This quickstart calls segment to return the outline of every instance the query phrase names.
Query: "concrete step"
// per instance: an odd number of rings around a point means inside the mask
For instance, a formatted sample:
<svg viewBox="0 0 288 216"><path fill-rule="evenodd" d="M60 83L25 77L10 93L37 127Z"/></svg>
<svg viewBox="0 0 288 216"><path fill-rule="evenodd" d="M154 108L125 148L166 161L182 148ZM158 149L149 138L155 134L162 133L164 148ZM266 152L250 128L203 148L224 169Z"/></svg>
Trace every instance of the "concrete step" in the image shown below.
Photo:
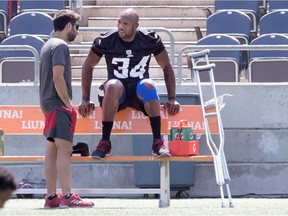
<svg viewBox="0 0 288 216"><path fill-rule="evenodd" d="M196 34L194 28L176 28L174 29L170 28L169 30L171 31L175 39L175 41L196 41L197 39ZM95 30L87 31L81 31L81 27L78 35L75 40L75 42L79 44L82 42L88 42L92 43L92 42L98 35L99 37L100 31L93 31ZM160 36L163 41L170 41L169 36L166 32L158 31L158 35ZM201 28L201 29L203 36L206 35L206 30L205 28Z"/></svg>
<svg viewBox="0 0 288 216"><path fill-rule="evenodd" d="M175 44L175 53L176 55L179 51L181 49L186 46L193 45L196 43L196 39L195 41L176 41ZM170 49L170 45L169 41L163 41L166 48L169 54ZM75 54L85 54L87 55L89 51L89 49L81 50ZM88 41L90 42L82 42L81 45L92 45L92 41Z"/></svg>
<svg viewBox="0 0 288 216"><path fill-rule="evenodd" d="M93 75L93 80L101 80L104 82L107 78L107 70L106 66L97 66L94 68ZM164 80L164 77L162 69L158 66L154 65L150 65L149 74L150 72L150 78L154 79L155 80ZM72 74L73 80L81 80L82 67L80 66L73 66L72 69ZM183 66L182 73L183 80L187 80L191 79L191 74L187 67L188 66ZM177 68L174 68L175 77L177 78Z"/></svg>
<svg viewBox="0 0 288 216"><path fill-rule="evenodd" d="M97 1L93 0L83 0L82 2L82 6L84 6L89 5L90 6L98 4L97 3Z"/></svg>
<svg viewBox="0 0 288 216"><path fill-rule="evenodd" d="M85 59L87 56L90 49L89 47L88 49L77 51L79 52L72 52L71 50L72 65L78 65L83 64ZM174 62L175 64L177 63L177 59L179 50L183 48L184 47L188 46L193 45L197 42L195 41L183 41L183 42L175 44ZM170 49L168 40L166 44L164 41L164 43L168 52L170 58ZM91 45L92 43L92 42L90 43L86 42L88 43L83 43L83 45ZM152 64L154 58L152 58L151 61ZM156 61L153 63L157 64ZM185 62L186 64L186 61ZM101 65L101 62L100 63Z"/></svg>
<svg viewBox="0 0 288 216"><path fill-rule="evenodd" d="M140 0L127 0L123 1L115 0L97 0L95 4L100 6L100 5L104 6L111 5L109 6L116 5L121 6L125 5L129 6L146 5L185 5L189 6L198 5L212 5L214 4L214 0L144 0L146 1Z"/></svg>
<svg viewBox="0 0 288 216"><path fill-rule="evenodd" d="M81 54L71 54L71 57L72 65L83 65L84 62L87 56L87 54L83 54L85 53ZM100 62L97 64L100 66L106 66L105 58L101 58ZM150 65L158 65L154 57L151 57ZM177 59L176 58L175 56L175 63Z"/></svg>
<svg viewBox="0 0 288 216"><path fill-rule="evenodd" d="M164 5L162 6L151 5L147 6L136 6L134 7L137 11L140 17L155 17L156 13L158 17L206 17L205 13L203 9L208 7L211 11L215 10L213 6L168 6ZM88 21L89 17L106 17L108 16L117 18L121 11L131 7L132 6L83 6L82 11L82 19L80 23L83 26L88 26Z"/></svg>
<svg viewBox="0 0 288 216"><path fill-rule="evenodd" d="M84 62L86 58L89 51L89 49L85 50L82 50L81 53L76 54L70 54L71 58L72 65L83 65ZM176 51L174 57L174 66L177 66L178 51ZM105 58L101 58L100 63L99 61L98 65L105 66L106 65L105 60ZM150 64L153 65L158 65L158 64L153 56L151 58ZM194 45L191 43L185 43L184 45L183 43L181 47L179 44L179 49L189 45ZM187 64L186 58L183 58L182 60L183 64ZM166 50L169 52L169 49Z"/></svg>
<svg viewBox="0 0 288 216"><path fill-rule="evenodd" d="M139 23L140 27L156 27L175 28L192 28L195 26L206 26L206 22L207 18L205 17L144 17L140 18ZM113 17L89 17L88 24L89 27L116 27L117 25L117 19Z"/></svg>
<svg viewBox="0 0 288 216"><path fill-rule="evenodd" d="M161 6L155 5L151 5L145 6L141 5L133 6L133 8L137 11L139 16L142 17L155 17L156 14L159 17L166 17L170 16L181 17L191 16L196 17L204 17L206 16L204 11L203 10L204 8L208 8L213 11L213 6L208 5L202 6L177 6L159 5ZM118 17L120 13L121 12L126 9L132 7L130 6L99 6L87 5L82 7L82 11L84 16L88 17L93 16L100 16L106 17L107 15L113 17Z"/></svg>

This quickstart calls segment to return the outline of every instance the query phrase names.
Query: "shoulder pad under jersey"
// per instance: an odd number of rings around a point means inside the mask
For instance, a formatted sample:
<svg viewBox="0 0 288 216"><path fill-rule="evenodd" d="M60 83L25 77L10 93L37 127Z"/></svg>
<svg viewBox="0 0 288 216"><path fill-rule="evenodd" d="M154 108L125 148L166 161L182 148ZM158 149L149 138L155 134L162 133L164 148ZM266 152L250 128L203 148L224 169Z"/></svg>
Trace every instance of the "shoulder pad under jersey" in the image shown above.
<svg viewBox="0 0 288 216"><path fill-rule="evenodd" d="M118 31L116 30L112 30L110 31L102 32L100 35L101 38L106 38L110 36L114 33Z"/></svg>
<svg viewBox="0 0 288 216"><path fill-rule="evenodd" d="M157 39L158 41L159 37L158 35L154 30L144 29L139 29L140 34L141 33L146 37L153 39Z"/></svg>
<svg viewBox="0 0 288 216"><path fill-rule="evenodd" d="M149 35L153 36L157 33L153 30L147 29L139 29L139 31L143 33L145 35Z"/></svg>

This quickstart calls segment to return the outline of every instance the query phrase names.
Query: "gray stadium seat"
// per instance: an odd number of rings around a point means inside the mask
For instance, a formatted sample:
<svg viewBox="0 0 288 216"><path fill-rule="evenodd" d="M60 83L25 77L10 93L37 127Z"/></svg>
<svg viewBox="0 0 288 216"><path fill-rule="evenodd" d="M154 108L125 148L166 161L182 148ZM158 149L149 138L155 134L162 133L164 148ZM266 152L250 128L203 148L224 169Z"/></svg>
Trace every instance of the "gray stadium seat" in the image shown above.
<svg viewBox="0 0 288 216"><path fill-rule="evenodd" d="M0 42L7 37L8 33L8 1L0 1Z"/></svg>
<svg viewBox="0 0 288 216"><path fill-rule="evenodd" d="M50 13L54 13L65 8L65 0L40 0L42 1L36 0L20 0L20 10L21 12L32 11L38 11Z"/></svg>
<svg viewBox="0 0 288 216"><path fill-rule="evenodd" d="M210 63L215 63L216 65L214 72L215 82L239 82L239 70L240 54L240 50L230 51L232 50L227 51L211 50L209 54L209 59ZM211 34L213 35L208 35L197 41L196 45L232 45L230 46L236 45L240 45L240 43L235 37L223 34ZM207 73L200 73L200 78L202 82L210 82L210 80ZM205 62L200 60L196 63L200 65ZM194 74L192 74L192 79L194 79Z"/></svg>
<svg viewBox="0 0 288 216"><path fill-rule="evenodd" d="M288 34L288 27L287 23L288 17L288 9L284 10L278 10L268 13L261 18L259 24L260 33L261 35L265 34L274 33L279 33Z"/></svg>
<svg viewBox="0 0 288 216"><path fill-rule="evenodd" d="M53 30L53 21L52 17L45 13L41 12L23 12L12 18L11 22L10 23L10 36L18 34L31 34L39 36L43 38L44 39L48 39L50 34Z"/></svg>
<svg viewBox="0 0 288 216"><path fill-rule="evenodd" d="M215 0L215 12L220 10L224 10L231 9L239 10L247 14L250 18L252 22L251 27L251 32L254 32L252 33L257 34L258 29L257 28L258 24L259 8L259 0L251 0L247 1L247 0L242 1L236 0Z"/></svg>
<svg viewBox="0 0 288 216"><path fill-rule="evenodd" d="M284 9L288 9L288 1L282 0L269 0L269 11L272 12L272 11L282 9L280 10Z"/></svg>
<svg viewBox="0 0 288 216"><path fill-rule="evenodd" d="M34 63L35 59L33 54L29 51L0 51L0 81L4 83L18 83L23 81L34 81ZM27 35L23 34L24 35L17 35L11 36L2 41L1 45L29 45L33 47L37 50L40 56L41 49L45 42L39 37L31 35Z"/></svg>
<svg viewBox="0 0 288 216"><path fill-rule="evenodd" d="M207 21L206 30L207 28L206 34L208 35L217 33L218 34L228 34L235 37L239 40L240 44L249 44L251 39L250 32L251 20L248 15L247 15L243 12L236 10L226 10L224 11L219 11L215 13L208 17ZM247 68L248 62L248 56L247 51L242 51L241 54L241 59L240 64L242 69Z"/></svg>
<svg viewBox="0 0 288 216"><path fill-rule="evenodd" d="M248 68L249 77L248 78L250 82L288 82L288 70L287 72L288 64L288 50L274 50L271 49L267 50L258 50L250 51L250 56ZM251 41L250 45L288 45L288 37L282 34L266 34L258 37L252 41Z"/></svg>
<svg viewBox="0 0 288 216"><path fill-rule="evenodd" d="M42 48L45 42L44 41L44 40L39 37L34 35L24 34L17 34L19 35L14 35L6 38L6 39L2 41L1 45L29 45L35 48L38 52L40 54ZM27 51L1 51L0 54L0 58L11 57L19 56L22 57L33 57L33 55L31 52Z"/></svg>
<svg viewBox="0 0 288 216"><path fill-rule="evenodd" d="M219 11L215 13L208 17L206 26L207 30L206 34L227 34L231 35L235 37L239 40L241 44L249 44L250 42L250 32L251 20L248 15L247 15L243 12L235 10L227 10L223 11ZM241 23L241 25L238 24Z"/></svg>

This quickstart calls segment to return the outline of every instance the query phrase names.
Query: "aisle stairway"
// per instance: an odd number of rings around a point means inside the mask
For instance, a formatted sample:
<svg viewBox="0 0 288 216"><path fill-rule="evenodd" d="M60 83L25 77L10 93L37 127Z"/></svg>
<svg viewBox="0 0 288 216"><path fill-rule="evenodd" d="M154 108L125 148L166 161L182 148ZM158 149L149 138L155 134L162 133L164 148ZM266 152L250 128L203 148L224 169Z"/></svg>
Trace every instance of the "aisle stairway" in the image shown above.
<svg viewBox="0 0 288 216"><path fill-rule="evenodd" d="M104 0L100 1L96 1L96 5L92 5L91 2L83 2L90 5L83 5L82 14L81 26L96 27L108 27L115 28L117 24L117 19L120 12L127 8L132 7L138 11L140 18L140 27L149 28L153 28L164 27L170 30L174 36L175 40L175 48L174 63L175 73L177 73L177 56L178 50L185 46L193 44L197 40L194 28L194 26L200 26L204 32L205 36L206 17L203 9L208 7L212 10L213 0L209 0L205 1L201 0L181 0L177 1L167 0L155 0L145 1L135 0L117 1L110 0ZM81 76L81 67L87 55L88 49L72 55L73 63L73 71L75 80L79 80ZM81 31L75 42L77 44L91 45L95 37L99 35L99 31ZM152 57L150 71L151 77L158 81L163 80L163 72ZM104 60L103 58L95 70L93 76L95 80L102 80L106 78L106 69ZM186 64L186 59L183 57L183 78L189 80L190 76ZM167 47L168 52L169 50L169 36L164 32L157 32L161 37Z"/></svg>

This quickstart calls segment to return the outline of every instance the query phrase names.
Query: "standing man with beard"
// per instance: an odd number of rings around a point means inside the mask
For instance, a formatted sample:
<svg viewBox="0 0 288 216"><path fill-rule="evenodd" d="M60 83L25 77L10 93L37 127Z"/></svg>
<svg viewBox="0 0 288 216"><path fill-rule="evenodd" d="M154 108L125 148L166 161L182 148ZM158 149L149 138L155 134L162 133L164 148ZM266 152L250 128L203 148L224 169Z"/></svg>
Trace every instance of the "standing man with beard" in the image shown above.
<svg viewBox="0 0 288 216"><path fill-rule="evenodd" d="M69 49L66 43L73 41L77 36L79 26L76 21L81 17L72 10L60 10L55 16L53 21L54 27L54 33L42 48L40 58L40 103L42 111L45 116L45 123L44 134L46 138L45 171L47 190L47 194L45 200L44 208L57 208L94 207L93 203L82 200L77 194L71 192L71 163L70 158L72 151L72 144L76 121L77 114L73 107L72 101L71 66L71 62ZM56 193L56 184L58 175L62 191L62 195Z"/></svg>

